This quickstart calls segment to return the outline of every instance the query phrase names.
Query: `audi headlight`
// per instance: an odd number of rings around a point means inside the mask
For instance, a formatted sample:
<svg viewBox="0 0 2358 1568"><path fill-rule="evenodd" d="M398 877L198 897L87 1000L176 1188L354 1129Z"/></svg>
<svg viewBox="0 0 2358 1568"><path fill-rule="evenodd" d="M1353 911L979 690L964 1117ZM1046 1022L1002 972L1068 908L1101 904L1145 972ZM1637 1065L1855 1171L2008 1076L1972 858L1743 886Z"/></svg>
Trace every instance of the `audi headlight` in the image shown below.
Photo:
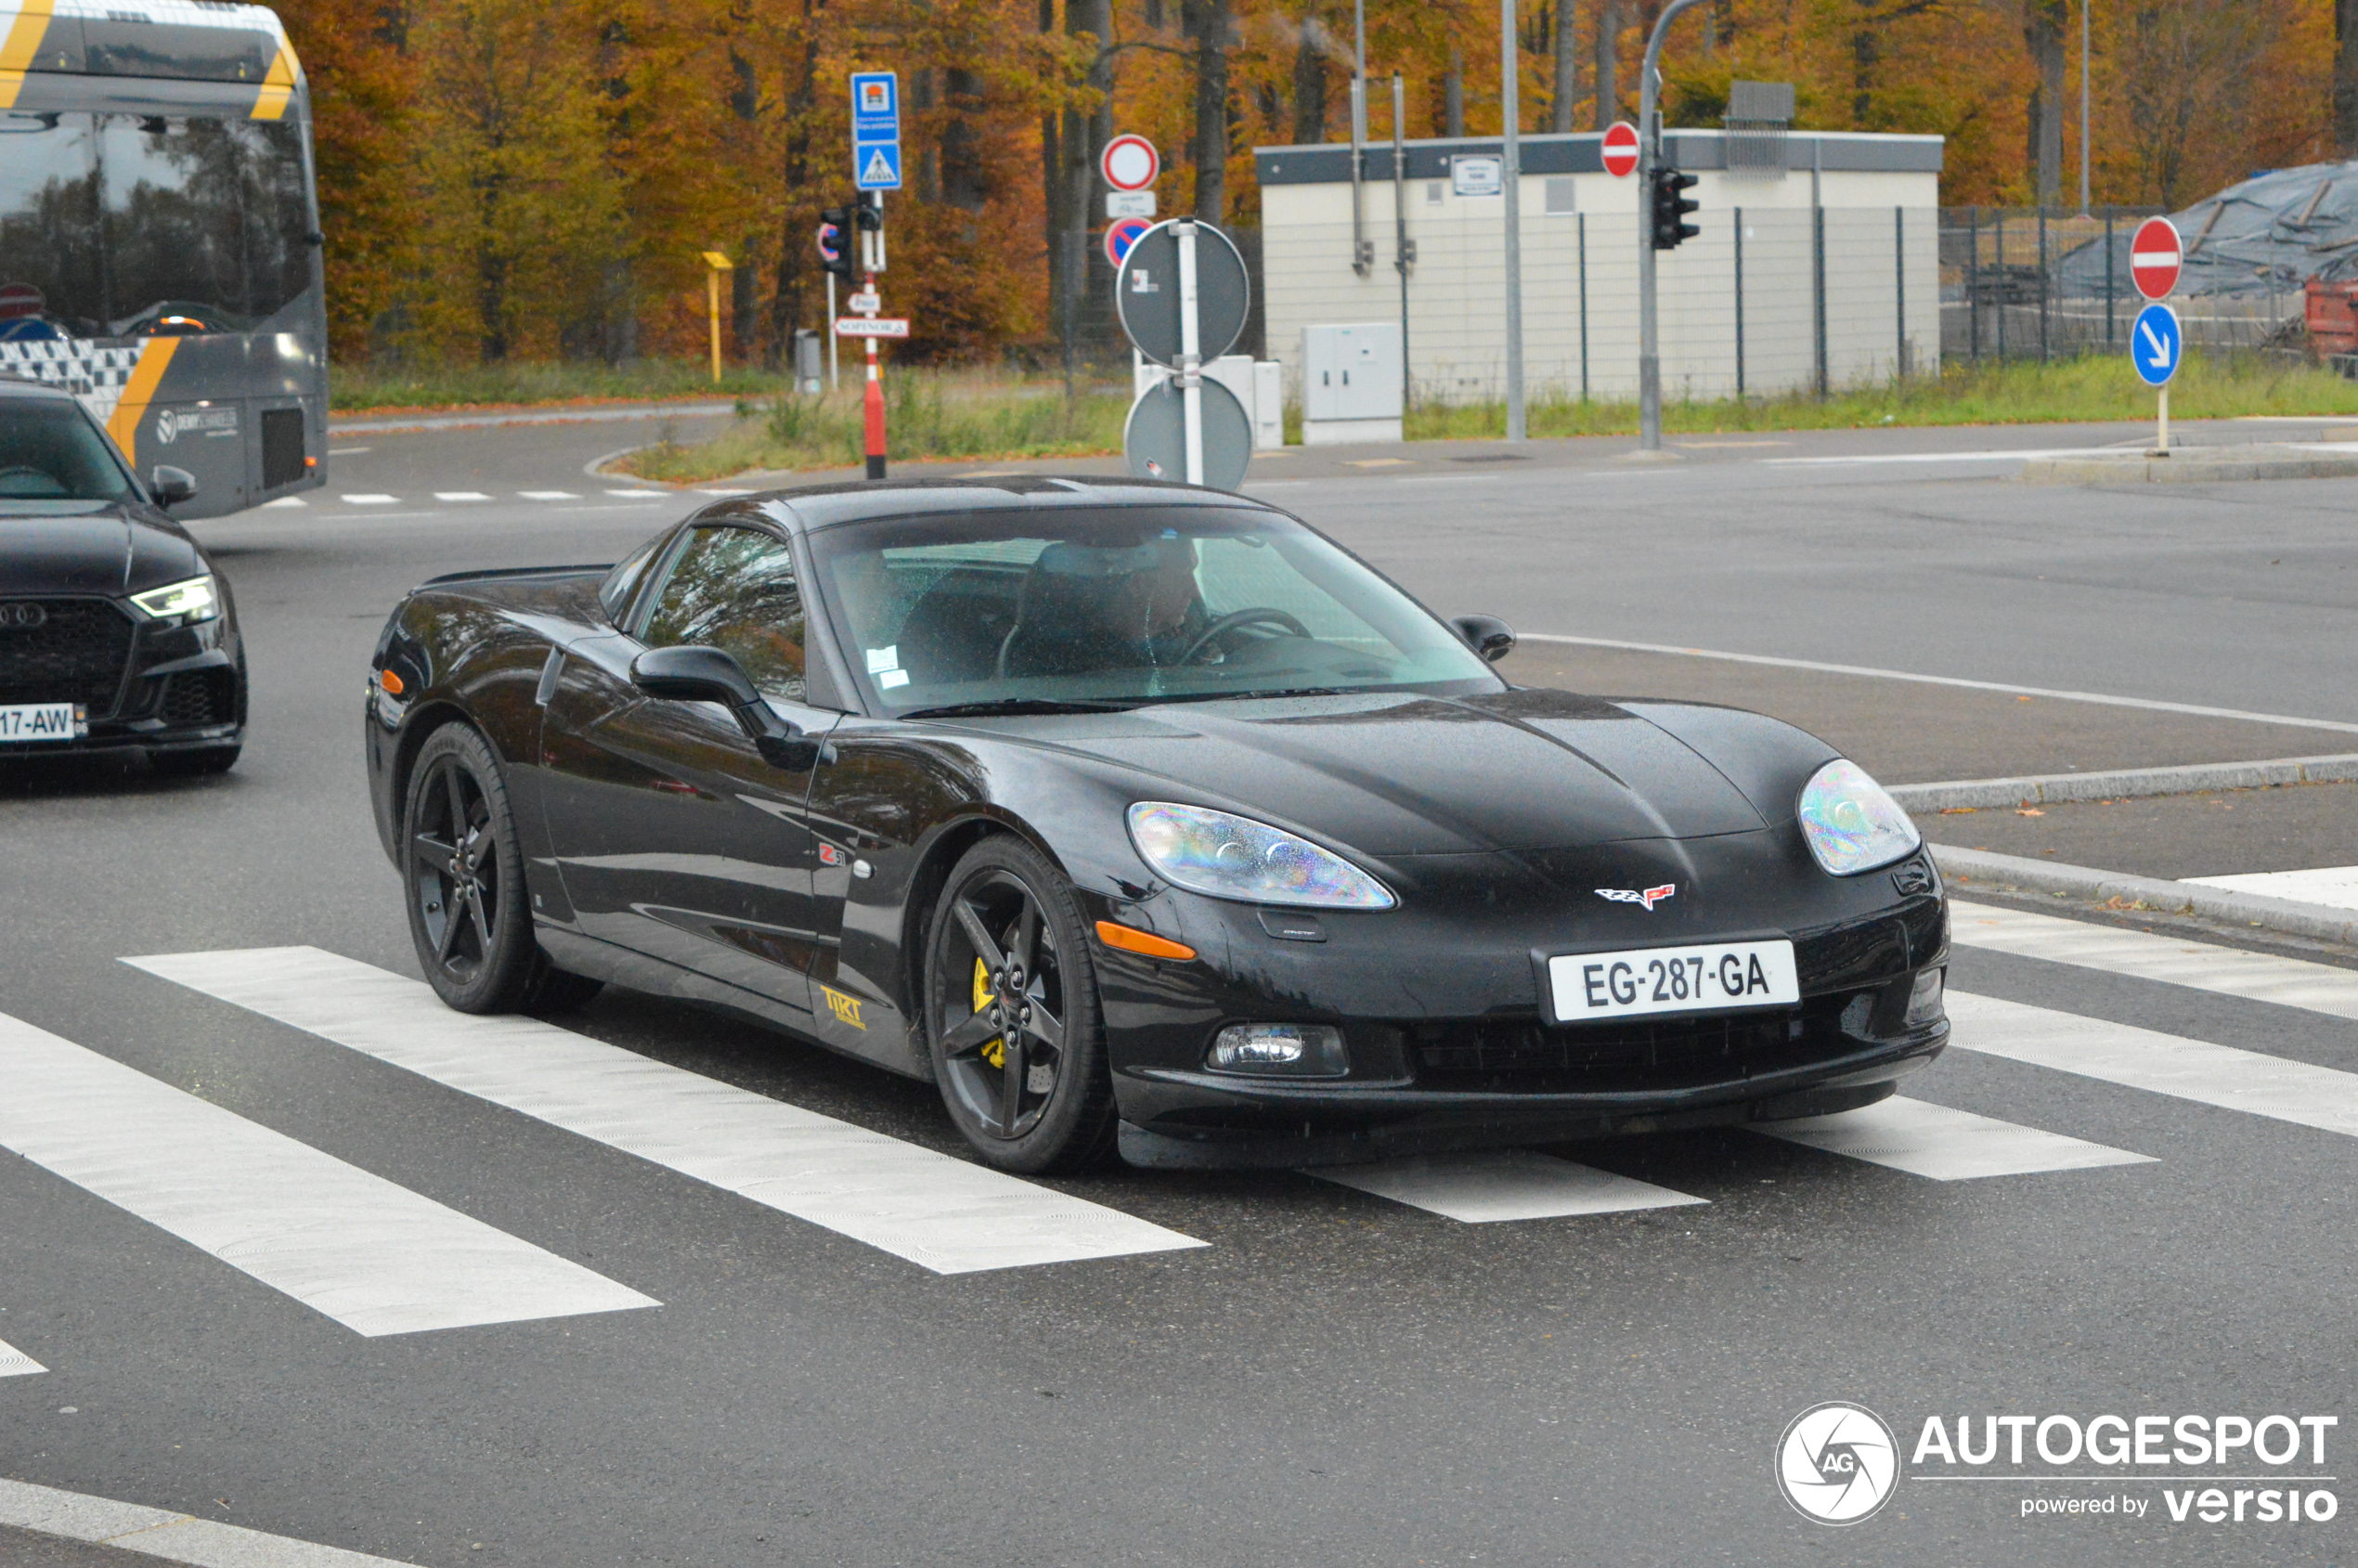
<svg viewBox="0 0 2358 1568"><path fill-rule="evenodd" d="M1796 811L1809 847L1821 867L1833 875L1846 876L1885 866L1915 851L1923 839L1904 810L1863 771L1846 758L1826 764L1814 774L1800 796Z"/></svg>
<svg viewBox="0 0 2358 1568"><path fill-rule="evenodd" d="M1256 903L1331 908L1386 909L1395 906L1395 897L1372 876L1336 855L1295 835L1252 820L1204 808L1148 801L1134 804L1126 814L1133 842L1145 862L1176 886L1205 895Z"/></svg>
<svg viewBox="0 0 2358 1568"><path fill-rule="evenodd" d="M214 577L208 575L188 579L130 596L133 603L150 617L190 625L211 618L220 613Z"/></svg>

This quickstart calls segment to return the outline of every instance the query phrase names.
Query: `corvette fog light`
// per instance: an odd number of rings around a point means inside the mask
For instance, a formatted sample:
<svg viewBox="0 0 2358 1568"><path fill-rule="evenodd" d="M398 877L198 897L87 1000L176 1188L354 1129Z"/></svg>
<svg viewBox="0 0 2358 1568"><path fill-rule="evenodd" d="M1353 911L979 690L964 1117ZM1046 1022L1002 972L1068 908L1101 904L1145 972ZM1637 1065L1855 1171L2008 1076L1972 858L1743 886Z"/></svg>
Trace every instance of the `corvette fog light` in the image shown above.
<svg viewBox="0 0 2358 1568"><path fill-rule="evenodd" d="M1925 1026L1939 1019L1944 1012L1944 969L1935 968L1920 972L1914 980L1904 1018L1905 1025L1911 1029Z"/></svg>
<svg viewBox="0 0 2358 1568"><path fill-rule="evenodd" d="M1215 1072L1296 1077L1340 1077L1348 1073L1348 1058L1340 1030L1330 1026L1273 1023L1231 1025L1220 1030L1207 1056L1207 1066Z"/></svg>

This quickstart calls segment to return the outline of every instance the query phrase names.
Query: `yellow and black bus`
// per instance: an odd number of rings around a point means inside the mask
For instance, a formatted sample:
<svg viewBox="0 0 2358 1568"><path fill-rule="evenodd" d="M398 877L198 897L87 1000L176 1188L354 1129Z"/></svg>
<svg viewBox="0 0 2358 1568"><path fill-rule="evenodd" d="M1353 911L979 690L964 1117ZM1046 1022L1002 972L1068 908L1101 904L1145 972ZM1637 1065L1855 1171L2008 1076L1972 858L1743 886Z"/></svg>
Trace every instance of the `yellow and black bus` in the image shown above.
<svg viewBox="0 0 2358 1568"><path fill-rule="evenodd" d="M0 372L66 387L82 399L142 472L166 462L196 474L200 493L176 514L201 517L234 512L324 483L327 400L326 325L308 97L302 69L271 9L204 0L0 0Z"/></svg>

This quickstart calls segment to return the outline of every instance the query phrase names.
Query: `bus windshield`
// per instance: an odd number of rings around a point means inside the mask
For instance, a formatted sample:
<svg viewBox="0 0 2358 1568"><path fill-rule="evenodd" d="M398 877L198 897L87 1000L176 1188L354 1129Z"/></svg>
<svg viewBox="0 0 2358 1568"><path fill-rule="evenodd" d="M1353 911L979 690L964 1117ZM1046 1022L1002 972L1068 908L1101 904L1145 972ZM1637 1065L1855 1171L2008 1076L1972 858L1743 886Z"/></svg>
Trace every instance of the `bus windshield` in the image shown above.
<svg viewBox="0 0 2358 1568"><path fill-rule="evenodd" d="M203 115L19 111L0 113L0 341L198 334L274 329L271 318L296 303L310 283L308 181L299 124Z"/></svg>

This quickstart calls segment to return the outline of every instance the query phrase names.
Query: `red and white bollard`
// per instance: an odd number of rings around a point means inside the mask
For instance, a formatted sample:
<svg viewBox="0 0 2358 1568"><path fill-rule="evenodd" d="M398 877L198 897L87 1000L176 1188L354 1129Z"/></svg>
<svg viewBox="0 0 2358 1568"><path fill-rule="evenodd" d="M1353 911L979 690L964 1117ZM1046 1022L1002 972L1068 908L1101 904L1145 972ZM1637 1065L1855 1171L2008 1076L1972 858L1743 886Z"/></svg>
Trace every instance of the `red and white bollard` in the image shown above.
<svg viewBox="0 0 2358 1568"><path fill-rule="evenodd" d="M864 394L864 448L866 459L866 476L870 481L886 478L886 416L880 379L880 365L877 340L871 336L866 339L866 382ZM866 292L873 296L877 292L874 273L867 275Z"/></svg>

